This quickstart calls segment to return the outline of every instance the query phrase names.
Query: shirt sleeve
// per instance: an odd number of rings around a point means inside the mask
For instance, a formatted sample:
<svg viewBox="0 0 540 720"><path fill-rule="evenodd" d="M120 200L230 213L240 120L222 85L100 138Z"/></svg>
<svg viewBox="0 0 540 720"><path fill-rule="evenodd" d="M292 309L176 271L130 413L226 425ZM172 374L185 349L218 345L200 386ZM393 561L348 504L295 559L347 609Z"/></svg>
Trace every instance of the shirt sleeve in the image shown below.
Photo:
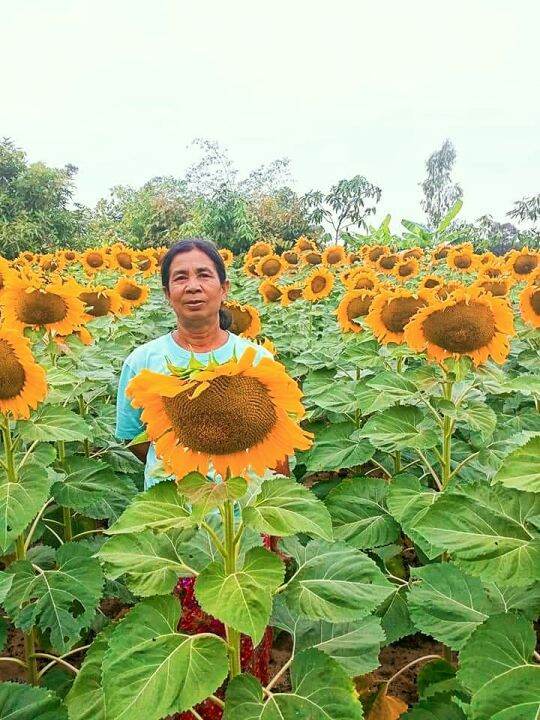
<svg viewBox="0 0 540 720"><path fill-rule="evenodd" d="M131 440L145 430L141 419L142 409L136 409L132 407L130 399L126 395L126 389L129 382L137 373L126 360L123 365L120 377L117 394L116 417L116 428L115 435L120 440Z"/></svg>

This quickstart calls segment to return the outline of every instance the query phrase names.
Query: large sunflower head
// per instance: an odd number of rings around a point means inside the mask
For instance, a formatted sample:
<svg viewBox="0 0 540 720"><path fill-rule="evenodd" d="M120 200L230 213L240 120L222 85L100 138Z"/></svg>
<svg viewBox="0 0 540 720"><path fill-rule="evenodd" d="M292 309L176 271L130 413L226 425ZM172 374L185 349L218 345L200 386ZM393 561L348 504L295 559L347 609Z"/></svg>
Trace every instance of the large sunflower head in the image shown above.
<svg viewBox="0 0 540 720"><path fill-rule="evenodd" d="M294 250L300 254L306 251L311 250L316 250L317 248L315 242L305 236L300 236L296 241L294 245Z"/></svg>
<svg viewBox="0 0 540 720"><path fill-rule="evenodd" d="M227 248L222 248L218 250L221 256L226 267L230 267L232 264L234 260L234 256L231 250Z"/></svg>
<svg viewBox="0 0 540 720"><path fill-rule="evenodd" d="M455 248L449 251L446 257L446 260L449 267L459 272L465 272L463 273L471 272L476 269L478 261L472 249L468 246L464 246L459 248Z"/></svg>
<svg viewBox="0 0 540 720"><path fill-rule="evenodd" d="M0 413L5 415L9 414L15 420L29 418L30 410L35 408L45 398L47 391L46 375L44 369L35 362L27 339L18 332L5 326L0 328Z"/></svg>
<svg viewBox="0 0 540 720"><path fill-rule="evenodd" d="M282 258L287 264L289 266L293 267L298 265L300 261L300 253L295 250L287 250L282 253Z"/></svg>
<svg viewBox="0 0 540 720"><path fill-rule="evenodd" d="M254 306L247 304L243 305L232 300L223 303L225 309L230 314L232 322L230 328L231 332L247 338L255 338L261 332L261 323L258 310Z"/></svg>
<svg viewBox="0 0 540 720"><path fill-rule="evenodd" d="M509 269L517 281L527 280L540 266L540 253L532 251L526 247L519 251L513 251L508 258L507 264Z"/></svg>
<svg viewBox="0 0 540 720"><path fill-rule="evenodd" d="M358 318L364 317L368 314L371 304L375 296L375 292L368 290L349 290L342 298L336 310L337 319L340 327L343 332L352 332L357 333L362 330L361 325L354 321Z"/></svg>
<svg viewBox="0 0 540 720"><path fill-rule="evenodd" d="M469 356L475 365L483 363L491 356L497 363L504 363L509 351L509 339L514 333L512 310L504 299L494 297L488 294L479 294L468 289L456 292L446 300L433 303L419 311L405 327L405 340L412 349L420 352L425 351L428 359L440 362L451 357L458 359L463 356Z"/></svg>
<svg viewBox="0 0 540 720"><path fill-rule="evenodd" d="M523 320L535 328L540 328L540 285L530 284L524 288L520 294L520 309Z"/></svg>
<svg viewBox="0 0 540 720"><path fill-rule="evenodd" d="M279 255L272 253L261 258L257 264L257 272L260 277L277 278L286 268L286 264Z"/></svg>
<svg viewBox="0 0 540 720"><path fill-rule="evenodd" d="M400 282L405 282L411 278L415 277L419 272L419 266L417 258L410 258L407 260L401 261L395 265L393 272L394 277Z"/></svg>
<svg viewBox="0 0 540 720"><path fill-rule="evenodd" d="M307 450L311 444L311 436L300 428L298 421L304 414L301 398L302 394L296 383L287 375L283 366L270 358L264 357L256 364L257 349L249 347L239 360L234 359L222 365L213 364L189 374L166 375L144 370L130 382L127 391L134 407L143 408L141 418L146 425L149 439L155 442L156 454L162 458L165 469L181 480L187 473L196 470L206 474L212 466L222 476L244 474L249 467L260 474L297 449Z"/></svg>
<svg viewBox="0 0 540 720"><path fill-rule="evenodd" d="M327 266L331 266L340 265L346 262L347 258L347 254L343 246L338 245L334 245L328 247L324 249L322 256L322 260L323 264Z"/></svg>
<svg viewBox="0 0 540 720"><path fill-rule="evenodd" d="M302 262L307 265L316 266L322 264L322 253L317 250L307 250L302 253L301 258Z"/></svg>
<svg viewBox="0 0 540 720"><path fill-rule="evenodd" d="M82 253L80 257L80 262L87 274L92 275L107 268L107 258L104 252L98 248L92 248L94 249L89 249Z"/></svg>
<svg viewBox="0 0 540 720"><path fill-rule="evenodd" d="M66 336L70 334L76 326L82 323L84 318L84 306L77 296L80 289L76 283L39 283L34 284L26 280L11 278L0 299L3 307L4 320L11 327L21 329L25 327L31 327L44 330Z"/></svg>
<svg viewBox="0 0 540 720"><path fill-rule="evenodd" d="M327 269L323 267L322 268L314 270L307 279L303 292L303 298L312 302L327 297L330 293L334 284L334 275Z"/></svg>
<svg viewBox="0 0 540 720"><path fill-rule="evenodd" d="M254 259L258 259L265 256L273 253L273 247L271 243L264 241L259 241L252 245L249 249L248 254L250 258Z"/></svg>
<svg viewBox="0 0 540 720"><path fill-rule="evenodd" d="M115 286L115 290L117 294L121 299L125 310L140 306L148 299L149 291L148 286L138 283L133 279L129 278L120 278Z"/></svg>
<svg viewBox="0 0 540 720"><path fill-rule="evenodd" d="M413 316L422 308L428 305L429 295L425 295L421 290L419 294L414 294L406 289L397 288L381 291L372 302L365 320L379 341L385 344L391 342L399 344L404 343L404 329Z"/></svg>
<svg viewBox="0 0 540 720"><path fill-rule="evenodd" d="M293 284L282 288L281 303L282 307L286 307L303 297L303 286L299 284Z"/></svg>
<svg viewBox="0 0 540 720"><path fill-rule="evenodd" d="M261 295L263 299L265 304L276 302L280 301L282 295L282 291L280 287L275 283L270 280L265 280L261 282L258 290Z"/></svg>
<svg viewBox="0 0 540 720"><path fill-rule="evenodd" d="M118 315L122 313L123 300L116 291L101 285L96 286L87 286L80 291L78 296L85 306L85 312L89 319L100 317L110 314Z"/></svg>

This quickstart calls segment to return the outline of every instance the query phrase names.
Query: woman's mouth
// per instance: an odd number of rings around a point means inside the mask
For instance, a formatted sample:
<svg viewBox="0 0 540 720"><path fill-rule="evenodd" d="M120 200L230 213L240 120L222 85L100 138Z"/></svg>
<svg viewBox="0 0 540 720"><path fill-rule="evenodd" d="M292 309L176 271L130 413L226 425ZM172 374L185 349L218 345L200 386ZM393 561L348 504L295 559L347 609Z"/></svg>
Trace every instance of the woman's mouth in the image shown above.
<svg viewBox="0 0 540 720"><path fill-rule="evenodd" d="M204 302L203 300L190 300L185 303L185 305L191 309L195 309L199 308L203 306Z"/></svg>

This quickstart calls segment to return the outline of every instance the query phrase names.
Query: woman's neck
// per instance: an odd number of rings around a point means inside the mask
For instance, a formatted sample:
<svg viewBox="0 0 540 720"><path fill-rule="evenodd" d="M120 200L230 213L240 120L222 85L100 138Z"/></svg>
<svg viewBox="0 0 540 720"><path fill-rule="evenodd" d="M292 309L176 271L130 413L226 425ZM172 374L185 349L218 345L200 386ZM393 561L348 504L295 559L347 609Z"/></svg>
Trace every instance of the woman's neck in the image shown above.
<svg viewBox="0 0 540 720"><path fill-rule="evenodd" d="M228 332L220 328L219 323L210 326L192 327L188 327L182 326L173 331L172 336L175 342L184 349L199 353L209 352L218 348L225 344L228 339Z"/></svg>

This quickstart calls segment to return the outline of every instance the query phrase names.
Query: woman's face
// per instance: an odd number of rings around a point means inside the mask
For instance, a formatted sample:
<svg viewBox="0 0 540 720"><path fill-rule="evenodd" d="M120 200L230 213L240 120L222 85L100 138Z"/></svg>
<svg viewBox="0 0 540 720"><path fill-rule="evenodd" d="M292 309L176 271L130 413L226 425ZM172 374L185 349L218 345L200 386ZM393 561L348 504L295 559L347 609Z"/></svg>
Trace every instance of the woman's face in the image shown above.
<svg viewBox="0 0 540 720"><path fill-rule="evenodd" d="M229 287L229 280L221 284L217 271L212 260L203 252L197 249L177 254L171 264L169 274L169 287L165 289L165 293L181 325L203 325L215 320L218 315L221 304L226 298Z"/></svg>

